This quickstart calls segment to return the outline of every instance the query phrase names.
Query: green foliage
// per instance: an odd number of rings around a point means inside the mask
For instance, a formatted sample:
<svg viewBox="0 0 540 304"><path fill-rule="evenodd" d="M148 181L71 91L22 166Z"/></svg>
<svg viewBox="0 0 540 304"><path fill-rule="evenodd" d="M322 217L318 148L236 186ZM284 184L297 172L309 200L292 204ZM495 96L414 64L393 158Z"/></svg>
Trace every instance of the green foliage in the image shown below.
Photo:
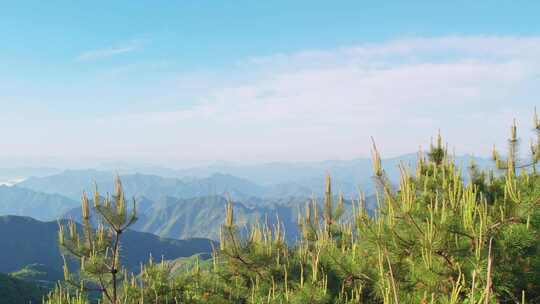
<svg viewBox="0 0 540 304"><path fill-rule="evenodd" d="M278 223L256 223L245 229L236 222L232 201L226 204L219 247L214 250L211 260L201 265L197 258L186 263L184 268L173 270L175 265L164 261L159 263L151 262L142 268L139 275L125 273L118 294L121 303L391 303L540 303L540 177L535 170L539 146L533 146L531 162L518 161L516 124L511 129L508 154L504 160L495 150L494 158L501 173L483 172L472 163L469 169L470 182L466 182L439 135L426 156L419 154L416 170L412 175L408 167L400 166L401 178L397 187L391 184L383 169L378 151L373 147L374 178L378 186L378 209L374 216L368 215L363 194L355 201L351 210L344 209L343 197L332 194L331 179L327 178L325 195L321 205L316 199L307 202L298 219L300 238L293 246L286 243L284 227ZM92 262L97 273L110 257L102 249ZM82 242L74 232L69 240L75 244ZM101 212L113 218L113 213Z"/></svg>
<svg viewBox="0 0 540 304"><path fill-rule="evenodd" d="M62 270L63 262L59 246L57 246L58 238L58 222L41 222L28 217L12 216L0 216L0 272L8 273L17 271L29 267L40 272L46 272L48 276L52 275L63 278ZM122 246L123 252L121 260L125 267L131 272L140 270L140 264L147 262L150 255L167 259L175 259L181 257L188 257L195 254L203 253L207 257L212 250L213 242L207 239L195 239L179 240L163 238L147 233L128 230L122 236ZM44 266L36 268L31 265L36 263ZM59 222L67 226L68 221L63 220ZM77 230L82 231L82 226L78 225Z"/></svg>
<svg viewBox="0 0 540 304"><path fill-rule="evenodd" d="M12 277L20 280L32 283L37 286L46 291L54 289L58 282L63 279L62 272L50 268L45 265L41 264L33 263L35 264L30 264L17 271L10 273Z"/></svg>
<svg viewBox="0 0 540 304"><path fill-rule="evenodd" d="M39 303L42 299L46 292L33 283L27 282L10 275L0 273L0 303L20 304L33 303Z"/></svg>
<svg viewBox="0 0 540 304"><path fill-rule="evenodd" d="M88 304L88 300L85 295L78 291L71 291L65 288L60 285L58 285L52 292L48 294L46 298L44 299L44 303L51 304Z"/></svg>
<svg viewBox="0 0 540 304"><path fill-rule="evenodd" d="M10 273L12 276L22 280L31 281L52 281L61 280L62 276L60 272L50 268L42 264L34 263L25 266L17 271Z"/></svg>
<svg viewBox="0 0 540 304"><path fill-rule="evenodd" d="M90 222L90 210L88 197L84 193L82 199L82 209L83 231L79 234L76 223L72 221L67 225L67 233L65 226L60 223L58 235L59 243L66 254L78 260L80 264L80 270L75 276L69 272L67 261L64 265L64 276L66 281L82 291L96 291L102 293L106 301L113 304L120 303L118 292L120 283L122 279L122 272L126 276L125 271L120 262L121 248L120 237L136 219L136 210L134 205L132 210L128 213L121 181L117 178L115 182L115 190L112 200L107 196L103 202L96 186L93 199L94 208L100 217L98 228L94 230Z"/></svg>

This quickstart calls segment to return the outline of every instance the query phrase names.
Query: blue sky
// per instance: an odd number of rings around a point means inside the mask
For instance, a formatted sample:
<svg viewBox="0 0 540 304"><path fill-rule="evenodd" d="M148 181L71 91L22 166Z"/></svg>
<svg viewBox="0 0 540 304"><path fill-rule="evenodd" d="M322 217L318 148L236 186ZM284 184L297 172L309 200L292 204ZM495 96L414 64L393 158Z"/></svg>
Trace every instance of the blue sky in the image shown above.
<svg viewBox="0 0 540 304"><path fill-rule="evenodd" d="M23 3L2 4L0 12L0 102L4 113L0 125L6 131L0 157L5 162L15 159L36 163L52 159L71 161L125 160L160 164L183 165L198 161L229 160L233 161L316 160L368 156L369 136L374 136L389 156L414 151L440 128L459 153L486 154L493 143L502 144L508 124L514 116L527 128L530 114L538 101L540 36L539 3L535 1L446 1L391 1L378 3L365 1L113 1L95 1L84 4L71 1L27 1Z"/></svg>

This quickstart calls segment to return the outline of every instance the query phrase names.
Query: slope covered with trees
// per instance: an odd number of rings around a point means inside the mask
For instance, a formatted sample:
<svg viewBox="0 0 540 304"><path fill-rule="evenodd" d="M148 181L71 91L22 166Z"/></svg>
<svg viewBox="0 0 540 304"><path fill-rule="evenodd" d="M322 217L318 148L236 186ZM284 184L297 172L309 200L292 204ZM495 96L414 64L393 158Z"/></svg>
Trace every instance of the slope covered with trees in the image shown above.
<svg viewBox="0 0 540 304"><path fill-rule="evenodd" d="M28 265L37 263L44 265L54 271L62 271L63 260L57 243L58 225L57 221L49 222L42 222L28 217L10 216L0 216L0 271L5 273L17 271ZM149 233L126 231L123 246L126 252L122 257L123 262L130 271L137 271L140 267L140 263L146 262L151 255L168 259L174 259L180 257L185 257L201 253L209 254L212 249L212 241L205 239L176 240L157 237Z"/></svg>
<svg viewBox="0 0 540 304"><path fill-rule="evenodd" d="M37 303L41 303L42 299L46 294L46 290L43 289L34 284L17 278L11 275L5 274L0 273L0 303L18 304Z"/></svg>
<svg viewBox="0 0 540 304"><path fill-rule="evenodd" d="M66 212L78 205L77 201L65 197L57 194L51 194L38 192L20 187L0 185L0 215L12 215L29 216L41 220L53 220L57 219Z"/></svg>
<svg viewBox="0 0 540 304"><path fill-rule="evenodd" d="M512 125L508 151L504 157L495 150L492 155L499 171L483 171L473 163L466 168L457 167L440 136L425 155L420 152L415 172L411 172L402 165L399 187L392 187L383 169L377 149L373 147L373 175L378 188L379 206L374 216L367 215L364 198L359 197L351 211L344 208L344 200L333 195L330 177L326 181L325 195L321 203L314 201L306 204L298 221L302 237L294 245L287 244L282 226L258 223L245 230L236 224L232 202L227 203L220 235L220 247L216 248L210 261L201 264L196 260L183 270L172 272L172 266L166 262L146 264L139 275L129 275L116 259L122 231L136 220L136 214L127 212L121 191L117 191L113 200L98 204L98 215L105 218L104 224L95 233L87 220L83 230L62 228L59 237L60 243L80 264L79 270L65 271L66 279L81 288L73 291L61 286L49 296L48 303L68 303L66 299L72 298L72 303L85 303L85 290L92 286L102 291L104 303L407 303L540 303L540 176L535 169L540 156L539 143L531 146L531 157L524 161L519 161L517 127ZM83 218L90 218L88 201L83 200ZM540 137L540 123L535 116L535 130ZM462 169L469 171L467 181L463 178Z"/></svg>
<svg viewBox="0 0 540 304"><path fill-rule="evenodd" d="M141 198L137 200L138 219L130 228L137 231L147 232L169 238L182 239L194 237L201 237L219 241L219 232L222 224L225 219L223 208L227 202L227 198L220 196L205 196L188 199L180 199L172 197L166 197L154 202ZM286 240L290 242L296 241L299 236L297 221L300 211L309 199L305 198L269 199L253 198L245 202L233 201L233 207L240 227L248 227L258 222L273 225L278 223L283 226ZM73 219L82 224L81 212L80 208L76 208L67 213L62 218ZM367 197L368 205L368 211L372 214L375 207L375 196ZM352 200L344 200L344 206L348 211L352 210ZM97 224L94 220L93 225Z"/></svg>

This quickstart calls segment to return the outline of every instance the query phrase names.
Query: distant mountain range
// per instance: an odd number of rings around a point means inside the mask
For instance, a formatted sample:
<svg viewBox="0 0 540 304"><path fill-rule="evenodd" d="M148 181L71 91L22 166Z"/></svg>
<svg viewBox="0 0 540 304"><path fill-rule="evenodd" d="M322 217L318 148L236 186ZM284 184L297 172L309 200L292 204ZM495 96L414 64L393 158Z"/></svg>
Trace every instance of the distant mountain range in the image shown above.
<svg viewBox="0 0 540 304"><path fill-rule="evenodd" d="M13 180L18 180L26 178L31 176L40 177L46 176L62 172L63 170L58 168L36 167L15 167L11 168L3 167L0 170L0 182Z"/></svg>
<svg viewBox="0 0 540 304"><path fill-rule="evenodd" d="M155 167L130 168L125 166L119 170L128 193L132 195L142 195L153 200L166 196L181 198L191 198L201 196L222 195L226 192L238 199L246 199L252 197L275 198L321 195L324 188L324 178L328 173L332 176L334 188L349 197L357 196L359 188L366 193L373 193L372 172L372 161L368 158L315 162L279 162L251 165L244 165L223 163L186 169L175 169ZM79 199L82 189L91 190L94 179L103 191L110 191L113 171L83 170L69 170L51 175L32 177L18 184L21 186L41 192L61 194L73 199ZM399 165L404 164L414 170L417 154L407 154L398 157L383 159L383 166L391 180L397 181L399 177ZM465 168L472 159L481 167L490 167L494 164L488 159L465 155L456 157L456 162Z"/></svg>
<svg viewBox="0 0 540 304"><path fill-rule="evenodd" d="M356 198L360 189L368 194L367 201L368 212L374 213L376 202L373 192L371 159L354 159L356 160L294 163L271 163L256 165L218 164L179 170L153 167L137 168L123 167L119 172L127 196L136 198L139 219L123 237L123 263L131 270L136 272L141 262L147 261L150 255L176 261L178 265L185 265L193 262L191 256L200 254L205 258L219 239L219 230L224 221L224 209L228 197L233 200L236 222L241 229L256 223L265 223L271 226L282 225L287 241L295 241L299 236L297 221L298 215L304 208L307 201L314 197L322 204L325 175L331 174L335 194L342 193L347 199L345 217L351 217L351 198ZM114 170L62 170L51 168L15 168L11 169L0 169L0 300L8 296L22 299L24 303L40 299L45 289L51 287L61 274L62 259L57 243L58 218L80 219L79 201L83 191L92 192L94 181L102 194L113 192ZM391 181L398 182L400 163L414 170L417 154L409 154L398 157L383 160L383 166ZM479 167L487 168L493 166L491 160L469 156L456 157L456 162L464 168L473 159Z"/></svg>
<svg viewBox="0 0 540 304"><path fill-rule="evenodd" d="M226 174L216 173L208 177L194 178L174 178L136 173L121 175L122 182L126 195L130 197L144 197L153 201L157 201L163 198L172 197L183 199L211 196L229 196L234 199L248 202L257 198L270 199L308 197L323 194L320 190L315 191L302 185L293 183L263 186L242 178ZM79 200L83 191L92 192L96 183L100 192L104 194L113 192L113 185L114 173L105 171L89 170L67 170L55 175L40 177L31 177L17 184L16 186L42 193L59 194L73 200ZM354 196L359 192L355 191ZM324 189L323 184L320 189Z"/></svg>
<svg viewBox="0 0 540 304"><path fill-rule="evenodd" d="M136 197L140 218L134 229L172 238L205 237L216 239L219 226L223 220L224 197L229 197L234 200L239 220L249 224L267 217L272 221L278 216L283 223L290 238L296 237L296 218L298 211L311 196L321 197L324 187L324 178L327 173L331 175L335 193L343 193L347 199L356 198L360 188L368 194L373 193L371 159L357 159L348 161L331 161L307 163L271 163L259 165L239 165L225 164L181 170L149 168L139 170L154 174L130 173L125 167L121 177L126 195ZM12 187L0 186L0 215L20 215L29 216L42 220L51 220L66 216L77 218L79 202L83 191L93 192L94 181L102 194L113 191L114 172L110 171L86 170L68 170L56 173L53 169L44 169L37 172L42 175L28 178ZM391 180L398 181L400 163L413 168L416 161L417 154L410 154L384 160L383 165ZM457 163L466 167L473 158L480 167L493 166L489 159L467 156L456 157ZM370 208L374 208L373 197Z"/></svg>
<svg viewBox="0 0 540 304"><path fill-rule="evenodd" d="M42 193L16 186L10 186L0 185L0 215L14 215L29 216L41 220L54 220L69 210L79 205L78 201L70 199L58 194Z"/></svg>
<svg viewBox="0 0 540 304"><path fill-rule="evenodd" d="M136 197L138 215L139 219L132 228L138 231L148 232L164 237L180 239L194 237L203 237L218 240L219 228L224 220L224 208L227 200L225 195L205 196L194 191L203 183L185 182L175 179L135 174L122 177L126 192L140 191L144 194ZM236 215L239 225L268 222L271 226L276 224L278 218L284 227L289 241L297 238L297 222L298 212L303 210L306 202L311 199L307 193L279 198L268 198L251 196L247 199L237 197L247 197L243 193L250 189L255 189L251 194L261 195L261 188L251 184L240 179L223 175L206 178L220 184L224 194L226 187L237 187L231 191ZM30 216L43 220L55 220L61 218L71 218L76 220L80 218L80 202L55 193L45 193L23 188L27 183L22 183L14 187L0 186L0 215L15 215ZM73 178L73 170L49 177L29 179L28 182L47 181L38 185L49 185L54 188L48 191L66 191L66 195L73 192L84 183L84 178ZM99 186L102 191L111 191L112 175L103 173L103 185ZM368 205L370 210L374 209L374 199L372 196ZM180 197L187 194L188 198ZM190 185L191 189L185 185Z"/></svg>
<svg viewBox="0 0 540 304"><path fill-rule="evenodd" d="M158 200L164 197L191 198L212 195L229 195L234 198L265 197L274 195L267 188L238 177L222 174L214 174L208 177L200 178L169 178L138 173L134 174L120 175L127 196L143 196L152 200ZM20 187L51 194L60 194L72 199L79 199L83 191L92 192L96 183L101 193L112 192L114 174L111 172L91 170L69 170L58 174L44 177L31 177L17 184ZM292 188L292 193L284 193L292 196L305 195L310 193L301 193Z"/></svg>
<svg viewBox="0 0 540 304"><path fill-rule="evenodd" d="M58 222L54 221L50 222L42 222L29 217L11 216L0 216L0 272L8 273L19 270L30 264L40 264L54 270L61 270L63 263L57 243ZM122 257L124 265L129 269L136 272L142 262L146 262L150 256L170 260L202 253L209 254L212 249L212 240L201 238L195 238L183 240L177 240L162 238L149 233L128 231L123 236L123 241L122 245L123 251Z"/></svg>

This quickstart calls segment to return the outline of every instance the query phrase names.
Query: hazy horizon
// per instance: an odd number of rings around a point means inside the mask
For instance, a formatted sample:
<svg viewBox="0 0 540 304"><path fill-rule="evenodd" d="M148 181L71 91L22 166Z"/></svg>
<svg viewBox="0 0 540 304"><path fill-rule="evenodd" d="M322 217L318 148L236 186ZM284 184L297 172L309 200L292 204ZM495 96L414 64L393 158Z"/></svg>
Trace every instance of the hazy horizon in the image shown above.
<svg viewBox="0 0 540 304"><path fill-rule="evenodd" d="M21 159L0 158L0 169L47 169L70 170L84 170L88 169L93 170L113 171L118 170L159 169L181 170L208 167L218 167L222 166L243 167L274 165L304 165L319 164L327 162L348 162L362 160L371 160L371 155L359 156L359 157L335 159L293 160L273 160L251 161L208 160L180 162L176 163L158 162L153 162L142 160L123 160L101 159L74 160L56 159L51 158ZM382 160L390 160L413 155L417 155L418 151L414 152L406 153L395 155L382 155ZM467 153L460 154L456 152L455 156L460 157L474 157L480 159L491 159L490 155L479 155Z"/></svg>

